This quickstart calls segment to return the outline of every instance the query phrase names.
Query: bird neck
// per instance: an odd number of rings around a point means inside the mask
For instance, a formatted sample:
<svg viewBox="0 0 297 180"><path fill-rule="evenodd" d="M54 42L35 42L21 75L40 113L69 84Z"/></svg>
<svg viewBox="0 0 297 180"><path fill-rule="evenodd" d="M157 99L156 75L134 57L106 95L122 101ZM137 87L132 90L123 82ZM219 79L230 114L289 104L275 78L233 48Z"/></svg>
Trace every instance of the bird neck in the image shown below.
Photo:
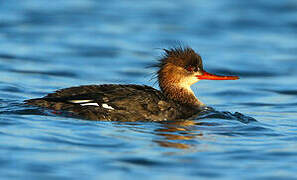
<svg viewBox="0 0 297 180"><path fill-rule="evenodd" d="M187 104L187 105L199 107L200 107L205 105L200 101L198 99L190 87L190 85L186 85L177 81L175 82L171 80L171 81L163 77L159 77L159 86L161 90L166 96L168 98L183 104Z"/></svg>

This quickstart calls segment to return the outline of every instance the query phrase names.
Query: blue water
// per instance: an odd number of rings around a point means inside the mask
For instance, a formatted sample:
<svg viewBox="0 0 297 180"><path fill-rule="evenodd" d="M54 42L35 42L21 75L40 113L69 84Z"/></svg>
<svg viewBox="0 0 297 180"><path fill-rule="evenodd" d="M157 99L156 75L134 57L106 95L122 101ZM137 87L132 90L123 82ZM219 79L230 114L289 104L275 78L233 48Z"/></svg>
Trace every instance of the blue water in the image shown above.
<svg viewBox="0 0 297 180"><path fill-rule="evenodd" d="M197 179L297 179L297 52L297 1L293 0L273 1L269 0L247 1L218 0L206 1L190 0L186 1L158 0L142 1L136 0L125 1L65 0L61 1L39 0L9 0L0 2L0 179L170 179L174 180ZM154 80L150 80L155 69L144 68L153 64L160 54L162 48L170 47L177 42L181 42L190 46L200 53L204 60L204 68L212 73L239 75L242 79L235 81L201 81L193 86L196 95L205 103L219 111L202 115L193 120L161 123L147 122L126 123L89 121L56 115L37 108L27 107L22 104L23 100L40 97L57 89L85 84L124 83L144 84L156 87Z"/></svg>

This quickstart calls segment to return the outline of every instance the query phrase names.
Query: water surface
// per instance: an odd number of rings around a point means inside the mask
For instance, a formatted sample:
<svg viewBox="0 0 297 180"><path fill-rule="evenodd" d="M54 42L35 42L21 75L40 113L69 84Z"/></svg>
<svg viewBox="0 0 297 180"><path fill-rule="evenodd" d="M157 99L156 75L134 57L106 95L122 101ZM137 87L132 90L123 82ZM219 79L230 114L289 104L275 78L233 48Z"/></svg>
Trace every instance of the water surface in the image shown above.
<svg viewBox="0 0 297 180"><path fill-rule="evenodd" d="M52 1L29 0L25 1L11 0L2 2L0 6L0 165L0 178L5 179L126 179L239 179L296 179L297 163L297 127L296 123L297 111L297 53L297 2L293 0L273 1L264 0L256 1L236 1L226 0L202 1L134 1L112 1L74 0ZM193 86L194 91L201 100L218 112L204 113L194 119L184 121L127 123L123 122L99 122L55 115L38 108L26 107L21 103L26 99L40 97L57 89L86 84L121 83L146 84L158 88L151 78L154 69L144 68L152 65L161 53L160 49L169 47L178 41L187 44L199 52L204 60L205 69L214 73L241 76L239 81L201 81Z"/></svg>

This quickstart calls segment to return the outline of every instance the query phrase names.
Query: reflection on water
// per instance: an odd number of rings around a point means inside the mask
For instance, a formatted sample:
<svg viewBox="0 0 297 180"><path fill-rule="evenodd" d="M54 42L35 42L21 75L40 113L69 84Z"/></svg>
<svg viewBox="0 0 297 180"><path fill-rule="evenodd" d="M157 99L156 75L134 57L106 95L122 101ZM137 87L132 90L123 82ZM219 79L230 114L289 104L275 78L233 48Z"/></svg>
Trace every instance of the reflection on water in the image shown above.
<svg viewBox="0 0 297 180"><path fill-rule="evenodd" d="M216 121L214 122L205 122L202 120L213 119L223 119L237 121L238 123L242 123L247 124L251 122L257 122L254 118L243 115L237 112L233 114L229 112L222 112L216 111L209 107L206 111L203 111L197 115L196 119L200 120L187 120L167 122L159 122L162 124L161 128L154 130L156 134L162 137L161 139L155 140L160 146L167 147L177 148L182 149L186 149L191 148L191 143L186 143L190 140L194 139L199 142L199 139L203 139L203 129L199 129L202 128L208 127L208 128L212 127L216 128L216 127L222 125L221 123Z"/></svg>
<svg viewBox="0 0 297 180"><path fill-rule="evenodd" d="M161 128L154 130L157 135L163 137L159 140L155 140L156 143L163 147L168 147L182 149L187 149L191 148L191 145L186 143L188 142L186 141L199 137L203 138L201 137L203 136L202 132L196 131L190 128L195 126L196 125L195 121L186 120L184 121L180 121L170 122L160 123L162 124Z"/></svg>

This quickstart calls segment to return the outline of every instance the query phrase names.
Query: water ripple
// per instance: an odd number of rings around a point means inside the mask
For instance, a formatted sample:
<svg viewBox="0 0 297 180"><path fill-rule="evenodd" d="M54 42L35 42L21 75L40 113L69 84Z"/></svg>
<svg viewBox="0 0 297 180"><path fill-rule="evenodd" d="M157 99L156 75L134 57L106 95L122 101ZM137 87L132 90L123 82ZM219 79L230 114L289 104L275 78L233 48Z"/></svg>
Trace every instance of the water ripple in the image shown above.
<svg viewBox="0 0 297 180"><path fill-rule="evenodd" d="M124 159L118 159L118 161L130 164L138 165L143 166L161 166L165 163L163 163L153 160L151 160L143 158L129 158Z"/></svg>
<svg viewBox="0 0 297 180"><path fill-rule="evenodd" d="M112 1L76 0L48 1L28 0L24 1L11 0L1 1L0 12L0 166L0 179L157 179L257 179L296 179L297 140L296 59L297 5L294 0L273 1L269 0L252 1L217 0L200 3L193 1ZM55 114L45 109L29 107L22 104L24 99L41 96L61 87L114 82L141 83L149 84L144 77L151 71L143 68L154 63L161 52L155 48L169 48L177 41L182 41L201 53L204 63L204 68L214 73L229 75L239 75L241 80L229 82L204 81L196 84L198 97L209 104L214 104L219 110L208 108L191 118L179 121L149 122L111 122L89 121L73 117L67 114Z"/></svg>
<svg viewBox="0 0 297 180"><path fill-rule="evenodd" d="M42 75L58 76L63 77L69 77L73 78L77 76L77 74L69 71L68 72L66 71L45 71L29 70L20 70L12 69L8 71L22 74L30 74L35 75L33 74Z"/></svg>

